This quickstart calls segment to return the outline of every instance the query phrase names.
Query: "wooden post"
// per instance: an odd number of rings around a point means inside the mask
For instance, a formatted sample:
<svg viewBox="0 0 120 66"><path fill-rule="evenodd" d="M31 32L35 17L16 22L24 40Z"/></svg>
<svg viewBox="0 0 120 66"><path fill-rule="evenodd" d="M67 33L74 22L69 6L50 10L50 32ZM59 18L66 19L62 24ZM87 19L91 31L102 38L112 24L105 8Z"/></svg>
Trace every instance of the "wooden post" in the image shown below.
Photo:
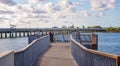
<svg viewBox="0 0 120 66"><path fill-rule="evenodd" d="M13 37L13 31L12 33L12 39Z"/></svg>
<svg viewBox="0 0 120 66"><path fill-rule="evenodd" d="M17 37L17 32L15 32L15 37Z"/></svg>
<svg viewBox="0 0 120 66"><path fill-rule="evenodd" d="M13 32L11 30L10 34L10 38L13 38Z"/></svg>
<svg viewBox="0 0 120 66"><path fill-rule="evenodd" d="M27 32L27 36L29 36L29 32Z"/></svg>
<svg viewBox="0 0 120 66"><path fill-rule="evenodd" d="M96 34L92 34L92 49L97 50L98 48L98 36Z"/></svg>
<svg viewBox="0 0 120 66"><path fill-rule="evenodd" d="M118 56L116 60L116 66L120 66L120 56Z"/></svg>
<svg viewBox="0 0 120 66"><path fill-rule="evenodd" d="M25 37L25 32L23 32L23 37Z"/></svg>
<svg viewBox="0 0 120 66"><path fill-rule="evenodd" d="M7 33L5 33L5 38L7 38Z"/></svg>
<svg viewBox="0 0 120 66"><path fill-rule="evenodd" d="M19 32L19 37L21 37L21 32Z"/></svg>
<svg viewBox="0 0 120 66"><path fill-rule="evenodd" d="M15 38L15 32L13 32L13 38Z"/></svg>
<svg viewBox="0 0 120 66"><path fill-rule="evenodd" d="M2 33L0 33L1 34L1 38L3 38Z"/></svg>

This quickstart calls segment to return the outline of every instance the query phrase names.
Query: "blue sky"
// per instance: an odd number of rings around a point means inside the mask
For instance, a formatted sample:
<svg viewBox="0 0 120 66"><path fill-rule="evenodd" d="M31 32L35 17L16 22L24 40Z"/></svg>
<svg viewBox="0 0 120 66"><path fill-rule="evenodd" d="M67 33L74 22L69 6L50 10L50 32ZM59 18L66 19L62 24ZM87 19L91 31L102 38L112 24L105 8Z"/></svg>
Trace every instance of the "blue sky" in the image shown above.
<svg viewBox="0 0 120 66"><path fill-rule="evenodd" d="M26 0L13 0L16 2L22 4L27 4L29 2Z"/></svg>
<svg viewBox="0 0 120 66"><path fill-rule="evenodd" d="M0 15L1 13L0 19L1 23L0 27L2 28L9 27L9 24L14 24L19 28L29 28L31 25L33 28L42 27L51 27L55 26L62 27L63 25L68 26L74 24L76 28L77 27L81 27L83 25L87 27L88 26L92 26L99 25L103 27L120 27L120 0L6 0L10 2L5 2L1 0L0 1L0 5L4 6L2 7L0 7ZM12 9L9 9L10 8ZM14 15L11 15L12 14Z"/></svg>

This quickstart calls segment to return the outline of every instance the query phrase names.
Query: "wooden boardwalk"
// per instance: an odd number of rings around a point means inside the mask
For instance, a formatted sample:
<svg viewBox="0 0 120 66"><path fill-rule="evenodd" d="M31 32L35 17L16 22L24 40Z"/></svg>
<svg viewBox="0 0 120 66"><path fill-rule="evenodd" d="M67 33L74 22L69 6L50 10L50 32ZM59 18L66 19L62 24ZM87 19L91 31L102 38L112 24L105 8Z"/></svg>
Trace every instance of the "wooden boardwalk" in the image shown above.
<svg viewBox="0 0 120 66"><path fill-rule="evenodd" d="M42 57L39 57L39 58L35 66L77 66L71 54L70 49L70 43L63 43L55 42L57 43L52 43L50 48L46 51Z"/></svg>

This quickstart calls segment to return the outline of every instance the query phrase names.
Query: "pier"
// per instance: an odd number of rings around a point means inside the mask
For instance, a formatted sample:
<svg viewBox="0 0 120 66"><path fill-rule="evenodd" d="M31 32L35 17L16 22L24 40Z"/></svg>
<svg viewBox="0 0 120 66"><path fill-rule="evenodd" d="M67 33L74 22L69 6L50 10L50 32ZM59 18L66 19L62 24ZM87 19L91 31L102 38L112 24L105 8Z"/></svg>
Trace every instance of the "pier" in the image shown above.
<svg viewBox="0 0 120 66"><path fill-rule="evenodd" d="M2 54L0 54L0 66L120 66L120 56L106 53L98 51L97 50L98 43L97 35L95 34L80 34L80 36L72 34L64 34L64 37L67 42L64 42L56 37L54 38L56 39L55 42L51 43L50 42L49 37L50 39L49 35L46 35L34 40L27 46L21 50L16 52L11 51L7 51ZM79 40L78 41L78 36L81 39ZM6 61L8 62L3 62ZM55 36L57 36L56 34Z"/></svg>
<svg viewBox="0 0 120 66"><path fill-rule="evenodd" d="M77 66L75 61L71 54L70 49L70 44L68 41L67 43L65 42L66 43L60 42L54 42L56 43L51 43L51 45L49 49L43 54L42 59L40 56L39 58L36 65L34 66Z"/></svg>

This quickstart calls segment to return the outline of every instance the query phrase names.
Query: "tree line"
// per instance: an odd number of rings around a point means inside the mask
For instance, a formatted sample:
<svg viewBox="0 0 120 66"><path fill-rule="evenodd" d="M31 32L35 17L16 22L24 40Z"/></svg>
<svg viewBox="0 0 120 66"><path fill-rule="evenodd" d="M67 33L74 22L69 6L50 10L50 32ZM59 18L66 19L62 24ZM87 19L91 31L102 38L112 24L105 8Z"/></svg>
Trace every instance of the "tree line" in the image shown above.
<svg viewBox="0 0 120 66"><path fill-rule="evenodd" d="M82 28L95 28L100 29L104 28L105 30L105 32L120 32L120 27L107 27L105 28L98 25L96 26L91 26L85 27L83 24ZM81 28L79 27L74 27L74 25L69 26L68 27L66 26L62 26L62 28Z"/></svg>
<svg viewBox="0 0 120 66"><path fill-rule="evenodd" d="M120 32L120 27L108 27L104 28L105 30L105 32ZM100 29L104 27L98 26L93 26L91 27L87 27L90 28L99 28Z"/></svg>
<svg viewBox="0 0 120 66"><path fill-rule="evenodd" d="M120 27L108 27L107 29L106 27L106 32L120 32Z"/></svg>

